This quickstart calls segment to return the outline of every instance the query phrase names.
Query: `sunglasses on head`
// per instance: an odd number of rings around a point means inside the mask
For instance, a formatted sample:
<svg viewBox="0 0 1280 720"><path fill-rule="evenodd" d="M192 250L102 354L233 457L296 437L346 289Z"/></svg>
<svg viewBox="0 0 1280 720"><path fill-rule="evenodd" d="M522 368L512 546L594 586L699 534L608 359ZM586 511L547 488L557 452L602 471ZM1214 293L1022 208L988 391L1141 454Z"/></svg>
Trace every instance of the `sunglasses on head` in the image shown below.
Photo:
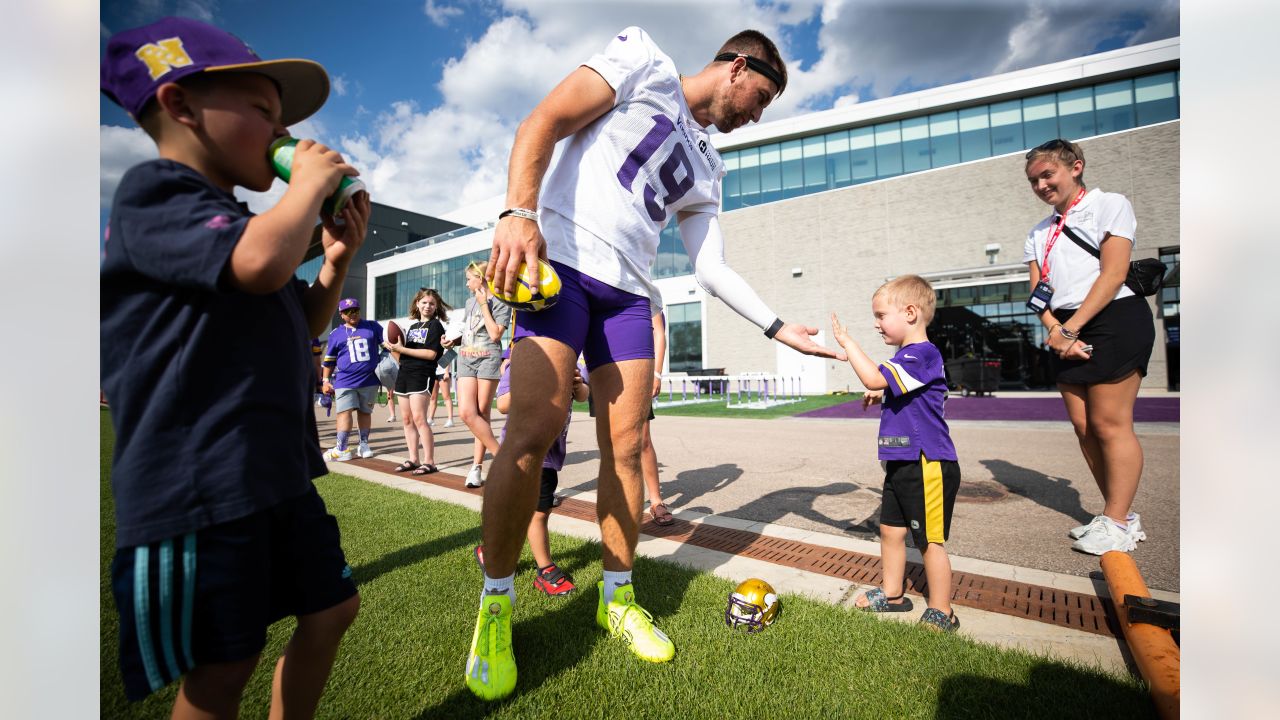
<svg viewBox="0 0 1280 720"><path fill-rule="evenodd" d="M1026 159L1029 159L1037 153L1058 151L1069 147L1069 143L1062 139L1053 139L1038 146L1027 152Z"/></svg>
<svg viewBox="0 0 1280 720"><path fill-rule="evenodd" d="M435 288L430 288L420 287L418 292L439 293Z"/></svg>

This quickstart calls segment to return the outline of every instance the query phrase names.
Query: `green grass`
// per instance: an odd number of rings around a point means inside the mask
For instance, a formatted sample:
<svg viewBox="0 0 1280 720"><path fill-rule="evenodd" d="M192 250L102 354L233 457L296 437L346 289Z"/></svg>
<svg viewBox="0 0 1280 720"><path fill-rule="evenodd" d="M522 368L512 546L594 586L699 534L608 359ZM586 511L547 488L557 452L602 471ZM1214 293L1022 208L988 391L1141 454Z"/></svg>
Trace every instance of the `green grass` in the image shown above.
<svg viewBox="0 0 1280 720"><path fill-rule="evenodd" d="M802 413L848 402L860 397L860 394L823 395L807 396L798 401L770 408L753 410L735 407L728 407L722 402L707 402L689 405L655 408L655 415L672 416L769 419L794 416Z"/></svg>
<svg viewBox="0 0 1280 720"><path fill-rule="evenodd" d="M470 554L479 537L477 513L344 476L318 478L317 487L342 526L343 545L362 594L361 613L345 639L319 711L323 718L521 717L598 718L887 718L1152 716L1152 707L1139 681L1023 653L1004 650L784 594L784 611L777 624L755 637L734 633L724 627L722 614L731 582L670 564L638 558L636 568L640 598L678 645L676 660L662 665L644 664L594 626L595 583L601 576L599 544L560 536L552 537L553 554L586 590L557 600L534 593L528 552L517 576L519 601L513 633L520 673L517 691L508 701L488 705L473 698L463 685L463 667L476 612L480 576ZM166 718L176 693L176 684L136 705L125 702L116 659L118 622L108 583L114 526L108 476L113 436L104 410L102 429L102 495L101 716ZM267 716L272 666L295 624L287 619L272 627L262 660L245 693L241 714L252 719Z"/></svg>

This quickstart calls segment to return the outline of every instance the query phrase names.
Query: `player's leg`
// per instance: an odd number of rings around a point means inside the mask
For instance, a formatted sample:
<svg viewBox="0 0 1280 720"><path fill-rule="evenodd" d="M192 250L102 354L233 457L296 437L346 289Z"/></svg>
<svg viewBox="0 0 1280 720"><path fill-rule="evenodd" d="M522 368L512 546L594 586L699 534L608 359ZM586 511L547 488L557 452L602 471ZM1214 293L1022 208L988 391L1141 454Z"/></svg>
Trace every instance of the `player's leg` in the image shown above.
<svg viewBox="0 0 1280 720"><path fill-rule="evenodd" d="M569 402L576 351L563 343L549 338L525 337L513 346L510 371L512 387L522 388L519 393L512 393L505 440L498 449L490 468L482 514L486 575L495 578L505 577L514 573L523 540L538 499L539 480L543 458L562 428L570 407Z"/></svg>
<svg viewBox="0 0 1280 720"><path fill-rule="evenodd" d="M641 467L641 450L643 443L643 427L649 411L648 380L653 374L653 359L630 359L598 366L590 374L591 387L597 411L596 429L600 453L600 473L597 491L597 513L602 535L604 570L609 571L628 571L632 568L643 502L643 477Z"/></svg>
<svg viewBox="0 0 1280 720"><path fill-rule="evenodd" d="M1103 514L1121 524L1125 523L1138 487L1144 461L1143 452L1133 427L1133 411L1142 377L1136 370L1120 380L1088 386L1088 421L1091 433L1100 447L1105 481L1101 486L1105 504Z"/></svg>

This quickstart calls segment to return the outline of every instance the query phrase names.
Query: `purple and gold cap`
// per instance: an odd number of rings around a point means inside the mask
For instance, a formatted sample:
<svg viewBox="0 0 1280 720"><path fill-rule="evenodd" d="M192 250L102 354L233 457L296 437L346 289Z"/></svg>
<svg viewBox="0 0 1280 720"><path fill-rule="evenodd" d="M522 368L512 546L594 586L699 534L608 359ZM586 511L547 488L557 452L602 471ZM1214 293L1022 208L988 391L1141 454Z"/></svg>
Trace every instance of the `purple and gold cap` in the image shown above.
<svg viewBox="0 0 1280 720"><path fill-rule="evenodd" d="M100 70L101 91L127 111L135 120L160 85L200 72L250 72L264 75L275 81L281 92L282 122L286 126L296 124L313 114L324 104L329 92L329 78L323 67L314 61L299 59L264 61L239 38L219 28L189 18L167 17L148 25L117 33L109 39Z"/></svg>
<svg viewBox="0 0 1280 720"><path fill-rule="evenodd" d="M338 306L338 310L341 312L353 309L360 309L360 304L357 298L347 298L340 300Z"/></svg>

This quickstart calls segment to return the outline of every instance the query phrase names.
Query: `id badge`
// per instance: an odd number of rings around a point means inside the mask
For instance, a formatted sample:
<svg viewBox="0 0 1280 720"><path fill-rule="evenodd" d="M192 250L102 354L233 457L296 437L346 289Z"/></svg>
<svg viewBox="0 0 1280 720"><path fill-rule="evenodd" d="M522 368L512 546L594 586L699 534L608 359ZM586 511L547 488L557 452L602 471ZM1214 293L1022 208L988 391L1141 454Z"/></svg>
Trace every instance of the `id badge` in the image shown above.
<svg viewBox="0 0 1280 720"><path fill-rule="evenodd" d="M1026 304L1031 311L1038 315L1044 312L1048 307L1054 291L1052 287L1044 281L1040 281L1036 286Z"/></svg>

